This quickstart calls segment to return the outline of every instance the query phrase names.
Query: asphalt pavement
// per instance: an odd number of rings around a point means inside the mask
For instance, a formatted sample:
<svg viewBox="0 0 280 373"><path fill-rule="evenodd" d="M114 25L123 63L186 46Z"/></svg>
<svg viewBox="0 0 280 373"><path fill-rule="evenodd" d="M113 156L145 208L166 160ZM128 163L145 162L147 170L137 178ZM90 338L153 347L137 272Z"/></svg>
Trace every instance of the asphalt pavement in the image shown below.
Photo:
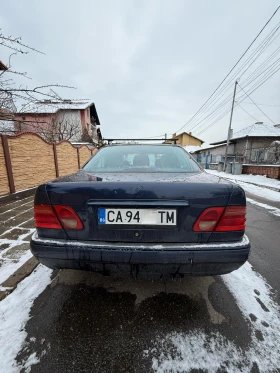
<svg viewBox="0 0 280 373"><path fill-rule="evenodd" d="M205 372L265 372L264 367L273 365L273 372L280 372L280 362L274 353L279 347L277 338L273 334L271 301L262 301L257 281L262 276L272 288L273 300L276 304L280 304L280 216L275 216L265 209L248 203L247 232L252 244L252 249L249 261L252 265L252 269L245 268L241 277L240 296L230 289L235 285L235 275L184 278L180 280L163 282L159 281L116 279L88 272L65 270L53 272L53 280L50 286L36 299L31 311L31 318L25 328L27 332L26 345L17 357L19 363L25 362L33 352L38 359L37 364L30 366L31 373L68 372L115 372ZM246 314L243 292L250 288L257 301ZM264 316L256 328L257 320L262 311ZM258 360L258 355L262 355L264 350L264 357ZM184 347L184 351L180 351L180 345ZM269 288L266 284L263 289Z"/></svg>

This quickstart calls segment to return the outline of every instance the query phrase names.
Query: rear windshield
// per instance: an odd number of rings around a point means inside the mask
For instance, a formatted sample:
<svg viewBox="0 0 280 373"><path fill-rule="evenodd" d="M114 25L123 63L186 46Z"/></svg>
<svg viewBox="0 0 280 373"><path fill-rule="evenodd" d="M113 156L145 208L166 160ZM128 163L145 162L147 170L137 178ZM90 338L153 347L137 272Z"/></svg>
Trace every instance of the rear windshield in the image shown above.
<svg viewBox="0 0 280 373"><path fill-rule="evenodd" d="M182 148L170 145L171 146L143 145L129 145L125 146L109 146L101 149L97 153L83 168L86 172L135 172L139 173L148 172L175 172L190 173L202 171L197 164Z"/></svg>

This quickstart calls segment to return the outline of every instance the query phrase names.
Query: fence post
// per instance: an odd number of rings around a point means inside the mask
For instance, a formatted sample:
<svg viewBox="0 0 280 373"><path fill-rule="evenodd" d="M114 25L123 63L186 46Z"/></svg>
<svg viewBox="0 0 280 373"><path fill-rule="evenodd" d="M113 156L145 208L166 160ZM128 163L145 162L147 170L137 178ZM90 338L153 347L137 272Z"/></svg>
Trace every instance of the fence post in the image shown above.
<svg viewBox="0 0 280 373"><path fill-rule="evenodd" d="M80 157L79 148L77 148L77 153L78 165L78 169L82 168L80 166Z"/></svg>
<svg viewBox="0 0 280 373"><path fill-rule="evenodd" d="M93 149L90 149L91 153L92 156L93 153Z"/></svg>
<svg viewBox="0 0 280 373"><path fill-rule="evenodd" d="M9 149L7 137L7 135L2 135L2 145L4 154L5 162L7 173L9 185L10 193L15 193L15 187L13 174L12 169L11 159Z"/></svg>
<svg viewBox="0 0 280 373"><path fill-rule="evenodd" d="M57 154L56 143L53 143L53 148L54 160L56 175L57 179L59 176L59 172L58 165Z"/></svg>

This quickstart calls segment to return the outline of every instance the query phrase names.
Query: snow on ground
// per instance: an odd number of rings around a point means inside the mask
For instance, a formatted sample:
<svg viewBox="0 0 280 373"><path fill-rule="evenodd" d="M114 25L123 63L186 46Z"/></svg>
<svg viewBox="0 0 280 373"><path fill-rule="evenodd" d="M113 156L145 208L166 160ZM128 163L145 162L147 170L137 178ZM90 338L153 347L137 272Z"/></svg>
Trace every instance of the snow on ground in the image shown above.
<svg viewBox="0 0 280 373"><path fill-rule="evenodd" d="M267 178L265 175L250 175L244 174L238 175L234 175L223 172L219 172L215 170L205 170L206 172L214 174L218 176L222 177L236 181L241 181L258 185L259 186L265 186L280 189L280 180Z"/></svg>
<svg viewBox="0 0 280 373"><path fill-rule="evenodd" d="M0 237L0 247L7 246L5 249L0 250L0 284L2 283L10 276L28 260L32 257L32 253L29 249L29 240L25 240L26 237L33 233L36 229L27 229L25 234L20 235L16 240L10 239L4 239ZM7 230L3 235L12 230L20 227L18 226Z"/></svg>
<svg viewBox="0 0 280 373"><path fill-rule="evenodd" d="M24 279L10 295L0 302L0 371L7 373L19 373L23 368L25 372L29 372L31 365L39 362L39 359L34 354L20 365L15 360L18 353L22 348L27 334L24 328L27 322L30 318L30 311L34 301L44 290L51 281L51 272L53 271L44 266L40 265L31 273L31 275Z"/></svg>
<svg viewBox="0 0 280 373"><path fill-rule="evenodd" d="M0 222L0 285L19 268L28 260L32 257L29 244L30 238L35 229L32 222L33 218L32 209L33 211L33 195L25 198L11 201L0 206L1 215Z"/></svg>
<svg viewBox="0 0 280 373"><path fill-rule="evenodd" d="M232 181L240 185L244 190L257 196L265 198L274 201L280 202L280 193L276 191L265 188L263 186L275 188L280 189L280 181L275 179L269 179L264 176L258 175L234 175L216 171L214 170L205 170L206 172ZM257 184L259 185L252 185Z"/></svg>
<svg viewBox="0 0 280 373"><path fill-rule="evenodd" d="M272 289L267 283L265 279L255 272L251 265L247 262L240 269L222 277L225 284L235 299L244 317L250 324L251 343L244 351L219 333L205 334L203 330L198 329L189 334L177 333L168 334L164 339L155 339L153 348L144 352L145 358L152 358L152 367L155 373L186 373L194 369L212 373L217 373L225 370L230 373L250 373L256 363L260 373L275 372L280 366L280 308L274 300Z"/></svg>
<svg viewBox="0 0 280 373"><path fill-rule="evenodd" d="M10 277L18 269L28 260L33 256L30 250L29 250L23 254L20 255L17 261L13 261L13 259L8 259L4 260L0 270L0 284L2 283Z"/></svg>
<svg viewBox="0 0 280 373"><path fill-rule="evenodd" d="M252 199L247 197L246 200L250 203L263 208L268 210L271 213L277 216L280 216L280 209L274 207L267 204L261 203L256 201Z"/></svg>

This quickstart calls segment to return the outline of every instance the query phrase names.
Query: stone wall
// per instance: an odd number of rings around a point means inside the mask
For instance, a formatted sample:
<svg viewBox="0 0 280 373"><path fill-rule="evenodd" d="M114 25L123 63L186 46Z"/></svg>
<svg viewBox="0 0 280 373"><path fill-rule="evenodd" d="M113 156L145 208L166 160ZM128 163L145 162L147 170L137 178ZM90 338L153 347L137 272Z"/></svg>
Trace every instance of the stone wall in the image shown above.
<svg viewBox="0 0 280 373"><path fill-rule="evenodd" d="M0 195L12 193L33 187L56 178L57 177L76 172L79 167L79 158L81 167L91 156L91 154L97 149L91 150L86 146L74 147L70 142L66 141L55 144L49 143L42 139L39 135L32 133L25 133L15 136L0 135Z"/></svg>
<svg viewBox="0 0 280 373"><path fill-rule="evenodd" d="M91 152L89 148L87 146L83 145L80 149L80 166L82 167L87 161L90 157L91 156Z"/></svg>
<svg viewBox="0 0 280 373"><path fill-rule="evenodd" d="M9 149L15 188L17 191L26 189L38 184L44 183L46 181L54 179L56 177L53 151L53 147L38 136L37 135L35 140L34 134L25 134L25 135L13 138L8 138Z"/></svg>
<svg viewBox="0 0 280 373"><path fill-rule="evenodd" d="M78 166L77 148L73 147L69 142L65 141L64 141L57 145L57 158L58 162L59 176L63 176L69 174L77 172L79 167Z"/></svg>

